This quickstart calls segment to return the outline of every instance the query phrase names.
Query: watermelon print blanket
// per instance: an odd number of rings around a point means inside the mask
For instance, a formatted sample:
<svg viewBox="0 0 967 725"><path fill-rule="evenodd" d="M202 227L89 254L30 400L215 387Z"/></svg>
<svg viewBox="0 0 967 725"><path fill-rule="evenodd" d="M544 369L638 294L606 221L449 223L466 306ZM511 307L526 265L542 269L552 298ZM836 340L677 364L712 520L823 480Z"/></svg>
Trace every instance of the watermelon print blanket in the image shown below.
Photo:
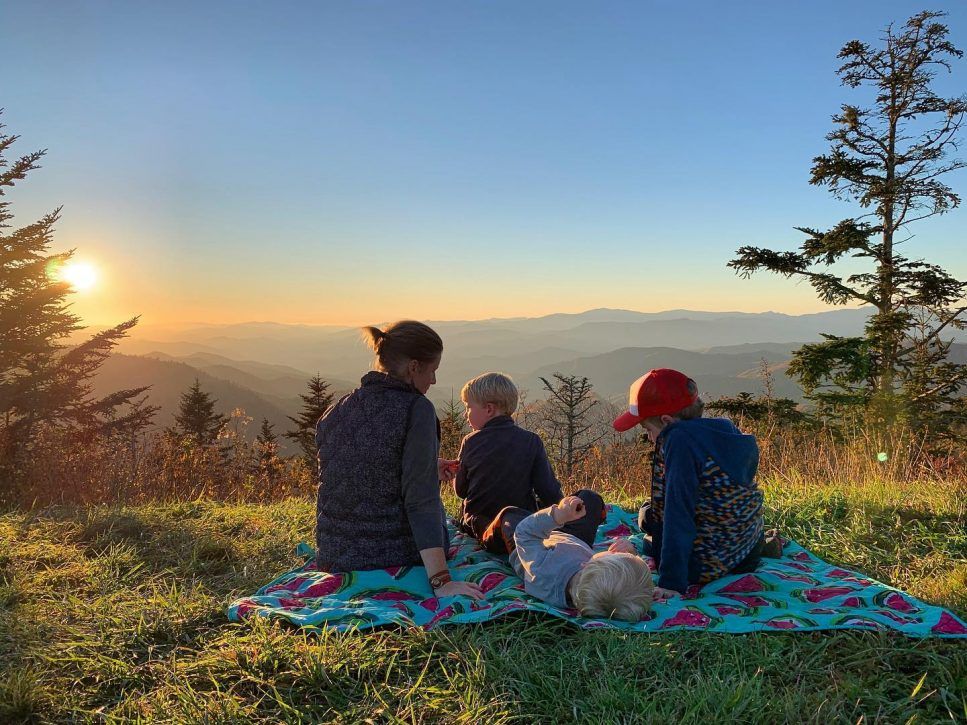
<svg viewBox="0 0 967 725"><path fill-rule="evenodd" d="M237 600L227 609L230 620L241 621L252 616L276 618L303 628L345 630L392 625L430 629L443 625L482 622L527 609L563 619L581 628L649 632L686 629L734 633L765 631L858 629L895 631L911 637L967 638L967 624L949 611L930 605L861 574L828 564L793 542L787 542L783 559L764 559L755 573L726 577L701 587L691 587L684 597L655 605L646 620L637 623L581 618L574 609L558 609L525 594L521 580L515 576L506 558L485 552L471 539L451 525L450 566L455 578L477 582L487 596L478 602L464 597L434 598L422 566L358 572L330 573L317 570L310 548L302 543L298 549L308 563L278 577L253 595ZM643 534L637 529L636 516L609 504L606 522L599 527L595 548L603 551L613 539L629 537L641 547Z"/></svg>

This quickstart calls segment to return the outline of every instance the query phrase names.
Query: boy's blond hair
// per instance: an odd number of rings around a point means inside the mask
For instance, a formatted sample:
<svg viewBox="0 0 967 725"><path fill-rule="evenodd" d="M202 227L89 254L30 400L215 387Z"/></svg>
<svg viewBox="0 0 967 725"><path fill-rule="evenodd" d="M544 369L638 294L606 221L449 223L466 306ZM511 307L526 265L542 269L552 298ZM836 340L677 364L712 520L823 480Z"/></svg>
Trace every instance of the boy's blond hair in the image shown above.
<svg viewBox="0 0 967 725"><path fill-rule="evenodd" d="M649 610L652 604L654 587L650 570L644 560L632 554L624 553L604 553L591 558L577 574L571 592L575 606L583 616L611 618L635 622L640 620Z"/></svg>
<svg viewBox="0 0 967 725"><path fill-rule="evenodd" d="M516 411L519 400L519 395L517 387L511 378L504 374L496 372L489 372L480 375L467 382L461 390L461 399L464 403L473 402L483 405L492 403L505 414L510 415Z"/></svg>

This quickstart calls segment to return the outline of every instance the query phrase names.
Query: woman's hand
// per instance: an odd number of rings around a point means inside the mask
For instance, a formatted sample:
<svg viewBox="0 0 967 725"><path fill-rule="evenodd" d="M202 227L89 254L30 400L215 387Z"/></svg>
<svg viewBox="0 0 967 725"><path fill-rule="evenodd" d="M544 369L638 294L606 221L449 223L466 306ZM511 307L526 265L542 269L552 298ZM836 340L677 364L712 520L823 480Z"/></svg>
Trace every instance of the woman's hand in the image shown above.
<svg viewBox="0 0 967 725"><path fill-rule="evenodd" d="M452 481L456 476L460 464L459 460L451 460L440 458L439 457L437 462L438 470L438 476L440 481Z"/></svg>
<svg viewBox="0 0 967 725"><path fill-rule="evenodd" d="M609 546L608 551L611 553L619 553L638 554L637 549L633 543L627 539L620 539L615 541Z"/></svg>
<svg viewBox="0 0 967 725"><path fill-rule="evenodd" d="M452 596L466 596L475 599L481 599L484 595L480 588L477 584L471 582L451 580L434 590L434 594L439 597Z"/></svg>

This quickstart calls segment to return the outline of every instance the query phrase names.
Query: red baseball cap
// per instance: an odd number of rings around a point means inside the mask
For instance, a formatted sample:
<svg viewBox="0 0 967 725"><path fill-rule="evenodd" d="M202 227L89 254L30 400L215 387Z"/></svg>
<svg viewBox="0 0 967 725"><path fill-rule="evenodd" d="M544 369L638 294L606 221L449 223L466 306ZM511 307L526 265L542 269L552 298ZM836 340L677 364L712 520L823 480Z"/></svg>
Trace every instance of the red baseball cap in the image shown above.
<svg viewBox="0 0 967 725"><path fill-rule="evenodd" d="M646 418L675 413L695 402L699 396L688 391L689 378L682 373L672 369L662 368L652 370L636 380L630 387L629 398L629 410L613 421L613 427L620 432L629 430Z"/></svg>

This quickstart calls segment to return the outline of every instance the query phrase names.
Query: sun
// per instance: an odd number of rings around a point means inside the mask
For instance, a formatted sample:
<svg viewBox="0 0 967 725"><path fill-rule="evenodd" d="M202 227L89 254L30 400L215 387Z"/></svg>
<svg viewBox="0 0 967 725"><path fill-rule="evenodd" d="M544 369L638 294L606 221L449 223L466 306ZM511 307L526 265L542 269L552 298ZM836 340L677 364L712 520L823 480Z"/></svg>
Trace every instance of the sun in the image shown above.
<svg viewBox="0 0 967 725"><path fill-rule="evenodd" d="M76 291L86 291L91 289L96 285L98 278L97 269L91 263L82 261L70 261L58 270L58 276L60 280L67 283Z"/></svg>

